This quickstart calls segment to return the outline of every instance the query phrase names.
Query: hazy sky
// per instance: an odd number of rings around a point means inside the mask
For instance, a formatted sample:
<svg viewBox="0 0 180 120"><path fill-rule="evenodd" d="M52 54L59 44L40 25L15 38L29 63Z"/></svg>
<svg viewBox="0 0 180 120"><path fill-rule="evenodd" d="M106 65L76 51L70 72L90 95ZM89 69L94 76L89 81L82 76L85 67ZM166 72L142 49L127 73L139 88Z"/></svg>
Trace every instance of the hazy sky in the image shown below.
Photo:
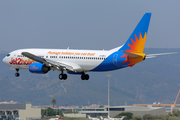
<svg viewBox="0 0 180 120"><path fill-rule="evenodd" d="M180 40L179 36L180 32L180 0L108 0L28 0L1 0L0 3L0 51L5 51L9 52L17 49L24 48L65 48L70 47L70 49L111 49L118 46L124 44L145 12L150 12L152 13L150 25L146 43L145 48L180 48Z"/></svg>

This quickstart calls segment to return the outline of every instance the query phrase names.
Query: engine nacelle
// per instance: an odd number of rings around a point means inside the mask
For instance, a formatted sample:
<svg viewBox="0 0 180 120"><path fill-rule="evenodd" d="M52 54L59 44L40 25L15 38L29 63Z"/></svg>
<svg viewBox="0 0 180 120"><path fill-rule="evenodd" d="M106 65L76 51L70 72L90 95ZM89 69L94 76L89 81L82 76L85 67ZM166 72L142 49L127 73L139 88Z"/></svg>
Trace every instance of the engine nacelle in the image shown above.
<svg viewBox="0 0 180 120"><path fill-rule="evenodd" d="M43 74L47 73L50 69L50 68L41 63L33 63L29 65L29 71L33 73L38 73Z"/></svg>

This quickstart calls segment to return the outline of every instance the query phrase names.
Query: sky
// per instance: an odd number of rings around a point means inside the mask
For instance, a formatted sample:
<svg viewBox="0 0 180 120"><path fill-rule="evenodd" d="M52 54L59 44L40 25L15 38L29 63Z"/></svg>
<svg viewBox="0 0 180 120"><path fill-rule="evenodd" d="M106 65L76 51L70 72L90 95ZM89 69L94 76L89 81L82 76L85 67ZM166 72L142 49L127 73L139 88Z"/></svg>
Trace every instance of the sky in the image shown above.
<svg viewBox="0 0 180 120"><path fill-rule="evenodd" d="M147 12L151 12L152 14L148 33L146 41L145 48L180 48L180 41L179 37L180 29L180 0L133 0L88 0L20 0L1 0L0 3L0 51L10 52L17 49L28 48L46 48L65 49L69 47L71 49L91 49L101 50L103 49L108 50L120 46L125 43L143 15Z"/></svg>

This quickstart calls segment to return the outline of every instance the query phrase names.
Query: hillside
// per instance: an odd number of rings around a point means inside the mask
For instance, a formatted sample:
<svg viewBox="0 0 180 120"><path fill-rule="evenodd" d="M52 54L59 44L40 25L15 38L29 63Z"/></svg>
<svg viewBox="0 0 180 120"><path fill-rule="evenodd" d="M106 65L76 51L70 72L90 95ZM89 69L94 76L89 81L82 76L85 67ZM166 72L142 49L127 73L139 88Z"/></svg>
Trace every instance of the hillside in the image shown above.
<svg viewBox="0 0 180 120"><path fill-rule="evenodd" d="M14 75L15 71L12 70L8 67L2 62L0 62L0 101L8 101L12 100L21 103L31 103L34 105L50 105L51 100L54 98L57 100L57 104L62 106L66 104L71 105L76 105L101 104L107 104L107 79L106 75L111 73L110 84L111 89L110 94L111 100L110 105L124 105L126 102L129 106L135 103L151 103L160 101L162 95L163 97L162 103L173 103L176 97L178 91L180 87L180 62L180 49L152 49L148 48L150 49L145 49L145 53L155 53L172 52L177 51L179 53L174 55L168 55L146 60L130 68L121 69L116 71L95 73L93 72L89 72L90 80L86 81L82 81L79 75L69 75L66 81L59 80L58 77L59 72L52 72L52 71L45 75L33 74L26 70L20 70L20 77L16 78ZM0 59L2 60L5 55L6 54L0 53ZM180 99L176 102L180 104Z"/></svg>

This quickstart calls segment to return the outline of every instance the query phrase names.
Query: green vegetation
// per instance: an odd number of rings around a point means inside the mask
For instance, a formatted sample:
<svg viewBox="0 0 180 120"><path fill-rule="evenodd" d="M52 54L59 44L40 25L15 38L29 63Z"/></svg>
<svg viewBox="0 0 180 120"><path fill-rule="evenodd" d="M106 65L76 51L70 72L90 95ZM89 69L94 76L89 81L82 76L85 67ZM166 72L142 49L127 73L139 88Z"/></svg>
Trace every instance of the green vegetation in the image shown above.
<svg viewBox="0 0 180 120"><path fill-rule="evenodd" d="M53 108L56 103L56 99L53 99L51 102L51 103L53 106Z"/></svg>
<svg viewBox="0 0 180 120"><path fill-rule="evenodd" d="M56 111L49 107L46 109L41 109L41 115L44 116L52 116L59 115L64 116L62 110L59 110L59 109Z"/></svg>
<svg viewBox="0 0 180 120"><path fill-rule="evenodd" d="M143 116L142 119L143 120L180 120L180 117L175 117L168 115L170 114L166 115L155 115L147 114Z"/></svg>
<svg viewBox="0 0 180 120"><path fill-rule="evenodd" d="M146 114L142 117L137 115L133 115L133 118L128 120L180 120L180 116L176 117L178 116L170 115L171 114L165 115L156 115Z"/></svg>
<svg viewBox="0 0 180 120"><path fill-rule="evenodd" d="M124 120L180 120L180 111L179 110L175 110L177 111L174 111L172 115L171 114L163 115L158 115L146 114L142 117L138 115L133 115L133 113L127 112L123 112L115 116L114 118L122 118L120 117L125 116Z"/></svg>
<svg viewBox="0 0 180 120"><path fill-rule="evenodd" d="M175 112L174 110L172 115L170 114L168 114L172 116L179 117L180 117L180 111L179 110L175 110Z"/></svg>
<svg viewBox="0 0 180 120"><path fill-rule="evenodd" d="M133 115L133 119L131 120L141 120L142 119L141 116L137 115Z"/></svg>
<svg viewBox="0 0 180 120"><path fill-rule="evenodd" d="M124 120L128 120L132 118L133 114L134 113L126 112L121 112L123 113L120 113L114 117L117 118L122 118L120 117L125 116Z"/></svg>

